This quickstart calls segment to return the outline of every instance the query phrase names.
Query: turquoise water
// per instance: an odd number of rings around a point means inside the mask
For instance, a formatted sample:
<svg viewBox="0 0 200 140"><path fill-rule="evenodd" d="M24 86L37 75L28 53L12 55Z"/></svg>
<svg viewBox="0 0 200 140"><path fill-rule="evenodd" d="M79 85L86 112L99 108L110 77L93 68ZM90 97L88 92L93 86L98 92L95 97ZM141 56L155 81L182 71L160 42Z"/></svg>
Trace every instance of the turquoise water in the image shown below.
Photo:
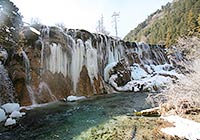
<svg viewBox="0 0 200 140"><path fill-rule="evenodd" d="M54 103L43 107L36 108L32 110L28 111L25 117L21 119L17 125L11 128L0 128L0 139L5 140L11 140L9 139L16 140L69 140L78 135L82 132L92 127L105 122L114 117L120 115L129 114L137 110L137 111L151 107L146 103L145 98L148 96L144 93L117 93L114 94L99 96L76 102L69 103L61 102Z"/></svg>

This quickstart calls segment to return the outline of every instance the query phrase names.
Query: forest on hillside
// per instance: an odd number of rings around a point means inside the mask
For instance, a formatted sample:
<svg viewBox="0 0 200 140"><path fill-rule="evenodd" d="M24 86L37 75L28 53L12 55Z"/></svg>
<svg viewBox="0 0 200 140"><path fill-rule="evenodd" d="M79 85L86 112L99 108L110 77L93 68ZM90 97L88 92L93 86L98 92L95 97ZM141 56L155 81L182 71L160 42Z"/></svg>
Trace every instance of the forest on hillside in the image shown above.
<svg viewBox="0 0 200 140"><path fill-rule="evenodd" d="M177 0L160 7L162 8L158 10L149 16L148 17L145 21L139 24L136 28L132 30L126 35L124 39L128 41L144 41L151 44L164 44L168 46L173 45L171 44L175 43L178 38L178 37L189 36L199 36L200 28L200 0Z"/></svg>

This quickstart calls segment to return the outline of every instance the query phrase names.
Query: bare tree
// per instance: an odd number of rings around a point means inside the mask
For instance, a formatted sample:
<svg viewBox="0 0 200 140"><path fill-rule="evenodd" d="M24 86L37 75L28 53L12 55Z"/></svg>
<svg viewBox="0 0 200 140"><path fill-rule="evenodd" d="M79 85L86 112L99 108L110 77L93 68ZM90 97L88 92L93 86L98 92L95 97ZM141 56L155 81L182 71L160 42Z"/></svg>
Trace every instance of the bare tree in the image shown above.
<svg viewBox="0 0 200 140"><path fill-rule="evenodd" d="M118 12L114 12L112 16L115 30L115 34L117 38L118 36L118 26L117 25L120 12L116 13Z"/></svg>
<svg viewBox="0 0 200 140"><path fill-rule="evenodd" d="M36 18L31 18L31 22L30 25L34 25L41 24L41 20L39 18L35 17Z"/></svg>
<svg viewBox="0 0 200 140"><path fill-rule="evenodd" d="M64 30L66 29L66 25L62 22L58 23L56 23L55 26Z"/></svg>
<svg viewBox="0 0 200 140"><path fill-rule="evenodd" d="M104 19L103 14L100 19L99 19L97 24L98 24L96 28L97 33L102 33L108 35L110 34L108 33L110 32L106 31L104 24Z"/></svg>

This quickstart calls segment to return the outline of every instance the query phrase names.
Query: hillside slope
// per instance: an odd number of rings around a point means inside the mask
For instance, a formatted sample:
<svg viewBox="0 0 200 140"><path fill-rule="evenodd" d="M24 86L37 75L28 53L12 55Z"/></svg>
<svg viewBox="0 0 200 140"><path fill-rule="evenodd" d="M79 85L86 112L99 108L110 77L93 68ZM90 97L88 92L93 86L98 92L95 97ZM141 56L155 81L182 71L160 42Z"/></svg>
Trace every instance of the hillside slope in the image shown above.
<svg viewBox="0 0 200 140"><path fill-rule="evenodd" d="M131 41L143 41L147 42L151 44L158 44L156 43L170 45L174 43L179 36L186 36L197 35L200 31L200 0L175 0L171 3L169 3L164 6L163 6L158 10L149 16L148 17L145 21L139 24L136 28L132 30L125 36L124 40Z"/></svg>

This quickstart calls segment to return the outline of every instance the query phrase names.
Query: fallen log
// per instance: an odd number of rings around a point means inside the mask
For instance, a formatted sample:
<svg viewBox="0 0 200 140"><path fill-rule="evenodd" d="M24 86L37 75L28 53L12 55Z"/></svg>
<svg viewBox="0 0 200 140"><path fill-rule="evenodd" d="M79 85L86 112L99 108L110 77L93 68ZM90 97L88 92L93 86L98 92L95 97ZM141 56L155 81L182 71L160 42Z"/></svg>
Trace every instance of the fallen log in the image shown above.
<svg viewBox="0 0 200 140"><path fill-rule="evenodd" d="M160 117L161 115L159 110L161 109L158 107L153 108L144 110L143 110L139 112L135 112L134 115L139 116L152 117Z"/></svg>

